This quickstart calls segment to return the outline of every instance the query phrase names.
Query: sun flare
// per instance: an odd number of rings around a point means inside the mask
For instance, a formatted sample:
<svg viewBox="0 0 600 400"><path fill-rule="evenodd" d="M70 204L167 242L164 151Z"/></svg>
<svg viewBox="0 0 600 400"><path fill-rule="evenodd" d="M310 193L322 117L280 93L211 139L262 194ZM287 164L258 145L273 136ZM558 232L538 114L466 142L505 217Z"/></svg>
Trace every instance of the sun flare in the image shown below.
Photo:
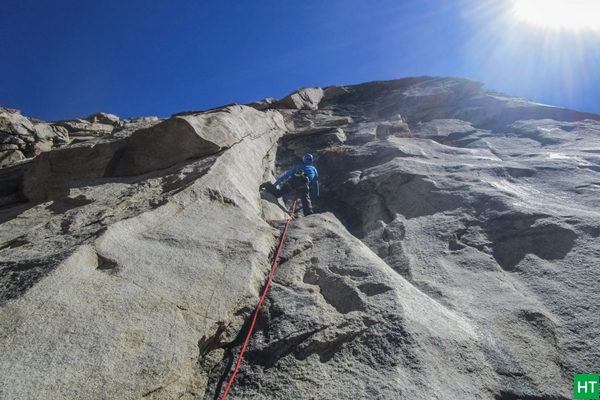
<svg viewBox="0 0 600 400"><path fill-rule="evenodd" d="M549 28L574 30L593 29L600 29L600 0L513 0L513 10L516 18L532 24Z"/></svg>

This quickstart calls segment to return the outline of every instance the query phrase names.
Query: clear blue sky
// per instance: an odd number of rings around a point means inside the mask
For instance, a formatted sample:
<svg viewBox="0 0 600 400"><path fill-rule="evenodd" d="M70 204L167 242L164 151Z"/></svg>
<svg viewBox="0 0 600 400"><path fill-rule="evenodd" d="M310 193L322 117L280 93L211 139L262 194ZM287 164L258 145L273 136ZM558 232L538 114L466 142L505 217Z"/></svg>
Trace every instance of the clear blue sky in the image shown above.
<svg viewBox="0 0 600 400"><path fill-rule="evenodd" d="M154 115L164 117L184 110L201 110L232 103L246 103L269 97L280 98L299 87L340 85L424 75L465 77L483 82L485 88L525 97L539 102L600 114L600 33L587 30L578 31L550 30L517 21L509 11L511 0L310 0L296 1L274 0L237 1L187 0L3 0L0 16L2 51L0 58L0 105L21 110L24 115L48 121L82 117L101 111L112 113L124 118Z"/></svg>

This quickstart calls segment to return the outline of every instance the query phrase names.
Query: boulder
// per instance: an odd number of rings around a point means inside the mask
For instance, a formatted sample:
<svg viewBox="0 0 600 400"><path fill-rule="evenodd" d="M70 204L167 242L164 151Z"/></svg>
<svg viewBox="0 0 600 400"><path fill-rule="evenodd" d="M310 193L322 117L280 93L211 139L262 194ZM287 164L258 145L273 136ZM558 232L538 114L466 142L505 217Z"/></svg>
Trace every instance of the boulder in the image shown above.
<svg viewBox="0 0 600 400"><path fill-rule="evenodd" d="M39 123L34 126L34 131L35 131L34 135L37 140L53 140L56 136L56 132L57 132L51 125L43 123Z"/></svg>
<svg viewBox="0 0 600 400"><path fill-rule="evenodd" d="M276 108L277 102L277 100L272 98L268 98L260 101L247 104L247 106L248 106L260 111Z"/></svg>
<svg viewBox="0 0 600 400"><path fill-rule="evenodd" d="M89 116L84 120L86 120L93 124L94 123L98 123L107 125L111 125L115 126L119 124L120 120L118 116L112 114L104 113L100 112Z"/></svg>
<svg viewBox="0 0 600 400"><path fill-rule="evenodd" d="M27 118L23 116L18 113L8 113L4 112L0 114L0 132L7 133L13 135L18 136L26 140L32 137L34 133L34 127L32 123Z"/></svg>
<svg viewBox="0 0 600 400"><path fill-rule="evenodd" d="M22 139L15 135L10 134L5 132L0 132L0 144L5 145L14 145L18 147L21 147L25 145L25 141L22 140Z"/></svg>
<svg viewBox="0 0 600 400"><path fill-rule="evenodd" d="M90 146L67 147L41 156L35 160L31 169L24 177L23 193L31 201L47 200L65 195L75 180L82 178L98 178L116 176L134 176L170 167L193 158L197 158L217 153L233 146L245 137L257 135L273 131L281 132L285 130L281 116L275 112L264 114L248 107L234 106L206 113L173 117L163 122L145 129L137 130L129 137L115 140L101 141Z"/></svg>
<svg viewBox="0 0 600 400"><path fill-rule="evenodd" d="M68 132L63 128L59 128L41 121L27 118L21 115L18 110L2 109L0 112L0 151L4 151L0 164L4 166L21 160L39 155L41 152L48 151L56 147L62 146L68 143Z"/></svg>
<svg viewBox="0 0 600 400"><path fill-rule="evenodd" d="M230 147L245 137L254 135L258 132L285 130L281 116L277 113L271 112L265 115L251 108L242 106L230 106L223 109L188 115L175 116L157 125L133 133L115 169L115 175L119 176L136 175L151 171L168 167L191 158L200 157L218 152Z"/></svg>
<svg viewBox="0 0 600 400"><path fill-rule="evenodd" d="M61 127L67 130L70 136L74 137L77 136L86 136L90 135L95 136L105 136L111 134L115 127L112 123L102 123L92 118L92 122L85 119L75 119L71 120L58 121L53 123L56 126Z"/></svg>
<svg viewBox="0 0 600 400"><path fill-rule="evenodd" d="M18 161L24 160L26 158L21 151L17 150L13 148L14 149L10 149L0 150L0 166L3 166L10 165Z"/></svg>
<svg viewBox="0 0 600 400"><path fill-rule="evenodd" d="M48 140L39 140L34 143L33 143L28 146L29 154L32 156L37 156L44 152L48 152L54 148L54 144L52 141Z"/></svg>
<svg viewBox="0 0 600 400"><path fill-rule="evenodd" d="M19 148L19 146L15 144L0 144L0 151L14 150L18 150Z"/></svg>
<svg viewBox="0 0 600 400"><path fill-rule="evenodd" d="M318 105L324 95L323 89L319 88L303 88L298 90L297 90L280 100L277 104L277 108L287 109L310 110L314 110L318 109Z"/></svg>
<svg viewBox="0 0 600 400"><path fill-rule="evenodd" d="M68 144L70 140L69 137L68 130L65 128L61 126L54 125L50 125L52 129L54 132L53 139L54 141L57 145L57 147Z"/></svg>

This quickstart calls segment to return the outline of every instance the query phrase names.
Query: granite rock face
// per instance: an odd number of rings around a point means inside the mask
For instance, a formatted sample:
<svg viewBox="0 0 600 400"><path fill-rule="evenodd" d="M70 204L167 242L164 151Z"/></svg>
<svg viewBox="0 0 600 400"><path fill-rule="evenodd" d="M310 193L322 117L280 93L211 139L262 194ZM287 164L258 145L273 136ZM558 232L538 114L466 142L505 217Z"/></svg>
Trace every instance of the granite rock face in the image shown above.
<svg viewBox="0 0 600 400"><path fill-rule="evenodd" d="M320 173L321 197L314 202L318 214L293 220L275 278L229 398L342 398L571 399L573 374L600 371L600 329L597 263L600 252L600 116L544 105L483 89L479 83L461 79L420 77L342 87L303 89L283 98L201 112L183 112L163 121L154 118L123 121L109 114L98 114L76 123L53 125L14 115L3 119L7 141L54 141L55 127L86 125L84 140L42 150L33 160L16 162L0 170L0 396L4 398L218 399L234 364L268 271L288 204L258 191L260 183L273 180L309 150ZM112 126L110 133L89 133L92 124Z"/></svg>
<svg viewBox="0 0 600 400"><path fill-rule="evenodd" d="M38 156L43 153L69 145L85 142L91 146L99 138L107 138L111 139L130 135L133 131L159 123L157 117L146 117L121 120L115 115L104 113L96 113L84 119L66 120L47 123L39 120L22 116L18 110L0 107L0 167L12 165L17 162Z"/></svg>

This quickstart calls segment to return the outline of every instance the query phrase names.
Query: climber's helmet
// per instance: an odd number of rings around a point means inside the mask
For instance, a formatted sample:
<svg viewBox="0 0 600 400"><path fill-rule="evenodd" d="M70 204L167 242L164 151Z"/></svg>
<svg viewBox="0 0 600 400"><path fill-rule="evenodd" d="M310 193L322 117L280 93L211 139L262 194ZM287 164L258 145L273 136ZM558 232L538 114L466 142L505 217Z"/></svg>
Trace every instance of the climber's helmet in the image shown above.
<svg viewBox="0 0 600 400"><path fill-rule="evenodd" d="M303 163L308 164L312 164L313 162L313 158L312 154L308 153L303 156Z"/></svg>

